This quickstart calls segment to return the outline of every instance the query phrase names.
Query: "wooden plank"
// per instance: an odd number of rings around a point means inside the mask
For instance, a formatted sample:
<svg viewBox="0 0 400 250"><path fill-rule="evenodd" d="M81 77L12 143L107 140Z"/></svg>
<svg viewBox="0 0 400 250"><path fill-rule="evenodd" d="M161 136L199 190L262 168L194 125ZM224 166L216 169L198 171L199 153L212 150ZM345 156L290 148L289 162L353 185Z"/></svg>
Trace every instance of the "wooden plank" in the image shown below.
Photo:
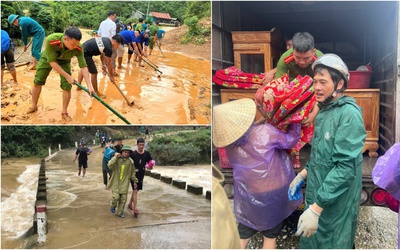
<svg viewBox="0 0 400 250"><path fill-rule="evenodd" d="M267 31L232 31L232 39L233 43L243 43L247 44L256 43L270 43L271 41L271 32Z"/></svg>
<svg viewBox="0 0 400 250"><path fill-rule="evenodd" d="M265 49L265 47L269 46L270 45L258 44L233 44L233 50L236 51L240 50L245 51L261 51Z"/></svg>

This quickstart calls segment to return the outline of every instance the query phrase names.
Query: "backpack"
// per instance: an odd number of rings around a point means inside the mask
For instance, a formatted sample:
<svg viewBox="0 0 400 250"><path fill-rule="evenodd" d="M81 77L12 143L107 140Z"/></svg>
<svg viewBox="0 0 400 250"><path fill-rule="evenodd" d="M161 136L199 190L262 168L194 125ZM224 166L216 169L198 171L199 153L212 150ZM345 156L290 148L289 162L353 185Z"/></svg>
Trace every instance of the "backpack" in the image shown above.
<svg viewBox="0 0 400 250"><path fill-rule="evenodd" d="M115 151L115 150L109 147L107 147L104 152L104 159L106 163L108 163L114 155Z"/></svg>

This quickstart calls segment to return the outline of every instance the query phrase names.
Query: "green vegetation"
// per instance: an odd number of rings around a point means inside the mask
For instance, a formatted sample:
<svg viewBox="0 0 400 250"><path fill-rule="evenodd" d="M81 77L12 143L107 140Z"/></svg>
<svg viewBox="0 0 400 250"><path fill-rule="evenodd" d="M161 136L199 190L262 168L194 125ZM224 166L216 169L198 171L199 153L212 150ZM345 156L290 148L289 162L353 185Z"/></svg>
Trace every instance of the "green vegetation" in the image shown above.
<svg viewBox="0 0 400 250"><path fill-rule="evenodd" d="M211 35L211 25L207 25L206 27L202 27L198 22L203 18L207 18L211 16L211 2L202 2L195 1L186 3L188 7L186 10L186 18L183 23L188 26L189 30L181 40L180 43L185 44L193 42L197 45L201 45L205 43L204 37L207 37Z"/></svg>
<svg viewBox="0 0 400 250"><path fill-rule="evenodd" d="M114 10L122 23L134 22L138 20L132 17L132 13L139 11L146 14L148 12L156 12L169 13L171 17L176 18L182 23L187 19L195 16L199 19L211 16L211 2L199 1L39 1L35 2L31 1L1 1L1 23L2 29L6 30L12 38L21 38L21 34L17 27L9 25L6 18L11 14L17 14L21 16L28 16L40 23L45 30L46 34L50 34L56 32L62 32L69 26L75 26L92 29L97 29L102 21L107 18L107 11ZM145 19L148 21L152 20L148 15Z"/></svg>
<svg viewBox="0 0 400 250"><path fill-rule="evenodd" d="M153 139L149 144L149 150L152 154L158 164L163 165L181 165L189 163L195 164L198 163L211 163L211 133L210 129L202 128L191 132L180 132L153 138Z"/></svg>
<svg viewBox="0 0 400 250"><path fill-rule="evenodd" d="M49 147L54 151L58 151L58 146L60 143L62 148L75 147L75 142L79 142L82 137L88 143L94 141L96 131L99 130L101 135L105 131L108 137L115 139L130 139L140 137L140 126L1 126L1 158L16 157L29 157L33 156L43 158L47 156ZM159 165L182 165L188 163L211 163L211 130L204 127L190 126L151 126L151 133L153 136L153 140L149 142L149 150Z"/></svg>
<svg viewBox="0 0 400 250"><path fill-rule="evenodd" d="M1 158L14 157L20 157L37 156L42 157L47 155L49 146L55 149L59 143L66 147L73 143L71 139L70 135L74 133L74 127L49 126L1 126Z"/></svg>

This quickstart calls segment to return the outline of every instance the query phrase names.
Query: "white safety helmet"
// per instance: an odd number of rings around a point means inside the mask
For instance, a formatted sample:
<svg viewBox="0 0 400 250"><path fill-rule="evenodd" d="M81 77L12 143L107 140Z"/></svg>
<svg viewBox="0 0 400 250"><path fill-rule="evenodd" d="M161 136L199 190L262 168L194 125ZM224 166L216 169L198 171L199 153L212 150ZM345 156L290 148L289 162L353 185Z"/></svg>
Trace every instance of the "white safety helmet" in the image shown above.
<svg viewBox="0 0 400 250"><path fill-rule="evenodd" d="M313 64L312 67L313 72L316 65L323 65L327 67L329 67L336 70L340 72L340 74L344 77L345 81L345 85L347 88L347 84L350 78L350 76L349 71L347 66L340 57L335 54L334 54L328 53L330 54L325 54L317 59Z"/></svg>
<svg viewBox="0 0 400 250"><path fill-rule="evenodd" d="M337 94L346 90L348 82L350 78L350 76L349 71L347 66L340 57L334 54L324 54L324 55L320 57L313 63L312 68L313 72L317 65L322 65L325 67L330 68L337 71L343 76L344 80L344 84L342 88L338 90L337 91L338 83L338 82L334 83L334 91L320 104L324 105L330 102Z"/></svg>

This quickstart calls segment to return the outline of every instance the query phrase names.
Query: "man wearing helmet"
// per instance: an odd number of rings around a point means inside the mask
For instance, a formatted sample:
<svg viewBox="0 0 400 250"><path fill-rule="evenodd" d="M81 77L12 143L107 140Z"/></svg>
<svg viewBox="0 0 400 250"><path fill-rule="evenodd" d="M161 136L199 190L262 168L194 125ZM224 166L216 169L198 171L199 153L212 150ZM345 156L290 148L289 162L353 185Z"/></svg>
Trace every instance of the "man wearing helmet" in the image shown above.
<svg viewBox="0 0 400 250"><path fill-rule="evenodd" d="M300 242L300 248L353 248L362 184L362 151L366 136L361 109L352 98L341 94L346 89L349 78L348 68L341 58L333 54L326 54L316 60L312 66L314 73L314 81L313 85L320 110L316 118L310 158L305 167L296 177L290 185L288 194L290 199L296 199L301 197L301 185L307 177L306 197L305 202L307 210L299 217L297 236L302 235Z"/></svg>

